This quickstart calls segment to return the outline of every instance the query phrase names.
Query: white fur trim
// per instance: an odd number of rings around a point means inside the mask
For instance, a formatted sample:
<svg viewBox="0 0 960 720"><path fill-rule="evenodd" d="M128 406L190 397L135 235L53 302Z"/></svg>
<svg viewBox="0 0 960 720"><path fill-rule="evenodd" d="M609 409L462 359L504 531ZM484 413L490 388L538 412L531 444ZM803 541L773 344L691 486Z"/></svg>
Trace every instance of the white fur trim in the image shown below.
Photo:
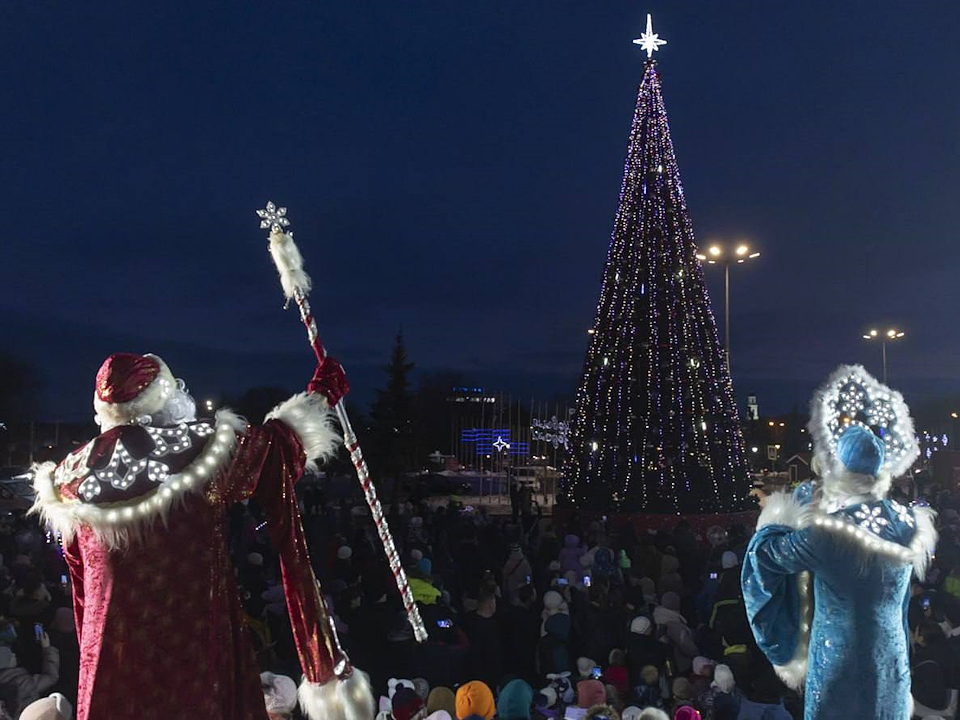
<svg viewBox="0 0 960 720"><path fill-rule="evenodd" d="M307 460L307 470L316 471L317 460L324 461L335 456L343 440L333 413L323 395L312 393L299 393L280 404L266 416L266 420L278 420L289 426L297 435L303 445Z"/></svg>
<svg viewBox="0 0 960 720"><path fill-rule="evenodd" d="M910 546L913 553L913 560L914 570L917 576L921 581L925 579L925 575L936 548L938 535L934 522L937 513L931 508L915 505L912 509L916 525L916 530Z"/></svg>
<svg viewBox="0 0 960 720"><path fill-rule="evenodd" d="M804 505L797 501L790 492L776 492L767 497L764 502L764 506L757 522L757 530L767 525L776 524L785 525L794 529L800 529L807 526L810 522L812 514L812 509L809 504Z"/></svg>
<svg viewBox="0 0 960 720"><path fill-rule="evenodd" d="M313 683L304 680L297 691L301 709L307 720L371 720L376 715L376 704L370 685L369 676L364 672L355 668L348 678L334 678L323 684Z"/></svg>
<svg viewBox="0 0 960 720"><path fill-rule="evenodd" d="M269 240L269 250L280 276L281 284L285 295L288 299L293 298L297 290L304 295L309 294L312 286L311 279L303 269L303 260L292 234L275 230L270 233Z"/></svg>
<svg viewBox="0 0 960 720"><path fill-rule="evenodd" d="M811 582L811 573L802 571L798 576L798 589L801 605L799 634L794 655L785 665L774 665L774 670L783 682L792 689L799 690L805 679L808 663L809 645L813 612L813 594Z"/></svg>
<svg viewBox="0 0 960 720"><path fill-rule="evenodd" d="M247 425L243 419L228 410L220 410L216 416L216 430L201 453L182 471L171 475L153 492L130 502L103 507L75 500L62 500L57 488L56 468L53 463L44 463L33 468L36 499L30 512L41 516L42 520L69 542L81 524L90 527L100 541L110 548L122 548L143 536L158 518L166 525L171 508L184 500L188 493L195 493L204 489L210 480L229 464L238 443L238 436L245 432Z"/></svg>
<svg viewBox="0 0 960 720"><path fill-rule="evenodd" d="M138 395L134 399L124 403L111 403L101 400L94 391L94 407L97 421L102 432L119 425L129 424L139 417L145 415L150 415L162 409L176 388L176 382L170 370L161 358L152 354L145 355L154 359L159 365L159 373L150 384Z"/></svg>

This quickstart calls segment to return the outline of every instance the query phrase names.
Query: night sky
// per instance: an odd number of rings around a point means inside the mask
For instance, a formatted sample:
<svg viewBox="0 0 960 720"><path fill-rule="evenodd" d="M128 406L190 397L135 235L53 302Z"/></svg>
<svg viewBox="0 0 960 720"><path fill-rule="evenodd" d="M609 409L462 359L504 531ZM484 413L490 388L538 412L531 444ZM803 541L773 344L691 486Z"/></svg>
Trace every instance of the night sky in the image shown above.
<svg viewBox="0 0 960 720"><path fill-rule="evenodd" d="M36 362L44 384L42 413L61 419L89 417L93 375L103 357L116 350L159 353L198 395L262 385L302 386L313 367L295 312L282 313L280 292L254 212L269 198L287 206L316 288L313 298L324 339L349 370L359 402L370 400L398 327L419 370L457 369L471 382L525 397L572 393L578 379L618 198L624 156L644 55L632 42L652 12L655 31L669 42L658 54L668 114L693 223L701 246L713 238L749 239L764 255L733 273L732 354L737 394L759 393L762 413L805 406L813 388L839 362L863 362L879 374L880 349L859 339L869 326L895 323L908 333L890 352L890 378L914 403L959 391L960 227L960 4L636 2L516 2L106 3L5 3L0 10L0 180L0 334L2 350ZM708 271L716 316L722 328L722 276L714 267Z"/></svg>

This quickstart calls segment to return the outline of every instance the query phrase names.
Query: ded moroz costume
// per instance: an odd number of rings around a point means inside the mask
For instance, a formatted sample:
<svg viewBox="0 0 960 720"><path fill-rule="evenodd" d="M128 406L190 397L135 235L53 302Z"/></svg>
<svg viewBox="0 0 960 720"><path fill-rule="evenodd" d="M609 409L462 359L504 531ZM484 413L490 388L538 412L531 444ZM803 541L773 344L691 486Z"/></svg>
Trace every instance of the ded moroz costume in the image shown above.
<svg viewBox="0 0 960 720"><path fill-rule="evenodd" d="M783 680L794 689L805 684L805 717L809 720L839 718L909 719L911 713L908 608L911 575L923 577L937 540L932 509L919 505L905 506L887 497L892 479L908 470L919 452L909 411L900 394L879 383L859 366L841 366L814 397L809 429L814 443L814 462L822 479L799 486L793 493L776 493L767 498L743 564L742 581L746 609L756 640Z"/></svg>
<svg viewBox="0 0 960 720"><path fill-rule="evenodd" d="M271 541L280 558L284 596L304 676L299 692L302 707L309 720L372 718L373 702L366 674L352 668L340 645L310 563L293 487L306 468L334 454L340 439L331 408L348 389L341 366L330 357L320 363L306 393L297 394L270 412L262 426L253 426L227 409L218 411L214 420L196 419L195 402L158 356L121 353L107 357L96 377L94 405L102 433L56 466L49 463L35 467L36 510L62 537L71 579L81 660L76 720L164 720L189 716L225 720L267 720L258 667L246 637L246 627L224 538L225 509L231 504L252 497L265 509Z"/></svg>

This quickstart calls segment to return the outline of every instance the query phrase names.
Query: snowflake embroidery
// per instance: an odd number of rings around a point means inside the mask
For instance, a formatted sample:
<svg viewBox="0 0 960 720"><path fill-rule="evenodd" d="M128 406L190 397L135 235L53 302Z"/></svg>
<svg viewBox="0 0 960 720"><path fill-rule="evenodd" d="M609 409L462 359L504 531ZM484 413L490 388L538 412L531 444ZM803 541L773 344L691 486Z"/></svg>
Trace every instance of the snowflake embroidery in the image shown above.
<svg viewBox="0 0 960 720"><path fill-rule="evenodd" d="M909 508L901 504L894 500L890 500L891 505L899 520L904 523L909 527L915 527L915 521L912 513Z"/></svg>
<svg viewBox="0 0 960 720"><path fill-rule="evenodd" d="M884 526L888 525L887 519L882 516L882 506L877 506L872 509L865 504L861 504L860 509L855 511L854 515L859 521L859 526L876 534L879 534Z"/></svg>
<svg viewBox="0 0 960 720"><path fill-rule="evenodd" d="M277 208L273 202L267 202L265 209L257 210L257 214L261 219L260 228L265 229L269 228L275 232L279 232L290 224L289 220L285 217L288 210L284 207Z"/></svg>

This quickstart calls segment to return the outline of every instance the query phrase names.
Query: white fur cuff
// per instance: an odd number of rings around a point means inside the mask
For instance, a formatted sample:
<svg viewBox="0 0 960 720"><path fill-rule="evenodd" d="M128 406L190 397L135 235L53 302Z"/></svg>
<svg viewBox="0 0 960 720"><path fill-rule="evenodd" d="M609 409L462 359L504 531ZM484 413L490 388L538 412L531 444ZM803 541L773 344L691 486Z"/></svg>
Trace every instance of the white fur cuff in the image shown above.
<svg viewBox="0 0 960 720"><path fill-rule="evenodd" d="M301 709L307 720L372 720L377 712L368 674L354 668L352 674L344 679L334 678L323 684L311 683L304 680L299 687L298 696Z"/></svg>
<svg viewBox="0 0 960 720"><path fill-rule="evenodd" d="M800 529L807 526L810 522L811 510L809 505L803 505L795 499L792 493L778 492L772 494L766 498L763 509L758 519L757 530L767 525L775 524L788 526L794 529Z"/></svg>
<svg viewBox="0 0 960 720"><path fill-rule="evenodd" d="M278 420L289 426L297 435L302 443L307 460L307 470L316 471L318 461L325 461L335 456L339 447L342 443L342 436L338 429L335 417L323 395L310 393L299 393L279 405L266 416L266 420Z"/></svg>

